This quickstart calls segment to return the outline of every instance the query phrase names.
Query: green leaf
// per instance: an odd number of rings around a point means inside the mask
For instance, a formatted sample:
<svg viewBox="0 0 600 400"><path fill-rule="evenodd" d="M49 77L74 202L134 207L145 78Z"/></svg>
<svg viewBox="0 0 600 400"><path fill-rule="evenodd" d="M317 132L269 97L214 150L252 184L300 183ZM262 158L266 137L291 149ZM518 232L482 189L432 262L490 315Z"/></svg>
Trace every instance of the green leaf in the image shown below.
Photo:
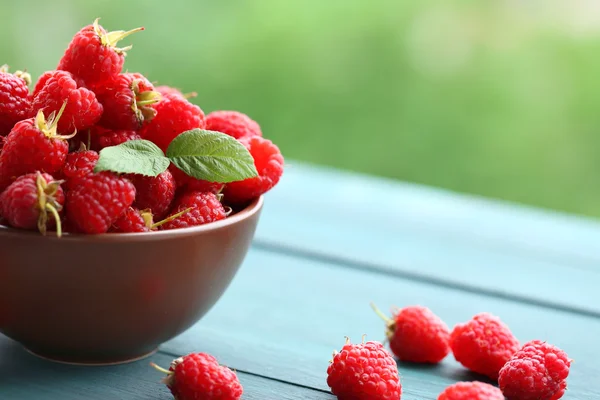
<svg viewBox="0 0 600 400"><path fill-rule="evenodd" d="M148 176L156 176L163 172L169 167L170 163L169 159L165 157L161 149L153 143L147 140L131 140L116 146L107 147L101 150L99 154L99 159L93 172L110 171L117 173L133 173Z"/></svg>
<svg viewBox="0 0 600 400"><path fill-rule="evenodd" d="M219 132L198 129L194 129L179 134L170 144L166 153L167 157L181 170L191 177L208 181L226 183L254 177L258 175L255 167L253 158L245 146L233 137Z"/></svg>

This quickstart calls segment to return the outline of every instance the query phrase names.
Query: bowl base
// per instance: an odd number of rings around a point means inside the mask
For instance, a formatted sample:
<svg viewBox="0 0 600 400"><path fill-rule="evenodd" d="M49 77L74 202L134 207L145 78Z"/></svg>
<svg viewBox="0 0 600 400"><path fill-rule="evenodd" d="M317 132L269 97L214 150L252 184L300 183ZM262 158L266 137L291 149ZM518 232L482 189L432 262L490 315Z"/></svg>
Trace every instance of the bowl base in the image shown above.
<svg viewBox="0 0 600 400"><path fill-rule="evenodd" d="M107 366L125 364L142 360L155 354L158 350L158 347L149 352L124 358L109 358L100 360L96 359L86 359L79 357L70 357L63 355L60 356L52 354L46 354L32 350L24 346L24 350L37 357L49 361L63 364L85 366Z"/></svg>

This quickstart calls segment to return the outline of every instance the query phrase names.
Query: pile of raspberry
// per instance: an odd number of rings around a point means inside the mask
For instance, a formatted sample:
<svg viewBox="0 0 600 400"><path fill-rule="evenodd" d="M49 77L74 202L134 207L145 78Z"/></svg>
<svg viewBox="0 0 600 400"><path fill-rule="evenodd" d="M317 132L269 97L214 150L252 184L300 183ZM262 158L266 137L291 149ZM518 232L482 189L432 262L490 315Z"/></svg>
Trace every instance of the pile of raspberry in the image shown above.
<svg viewBox="0 0 600 400"><path fill-rule="evenodd" d="M263 136L259 124L243 113L235 111L216 111L205 115L202 109L188 100L191 96L169 86L156 86L141 73L127 72L123 69L126 53L131 47L117 47L118 43L126 37L143 29L108 32L96 21L75 34L55 69L42 74L32 88L31 75L20 70L10 74L7 66L0 68L0 224L24 230L55 231L59 236L64 232L83 234L128 233L184 228L222 220L272 189L278 183L283 172L284 160L278 147ZM182 133L196 128L220 132L234 138L246 147L253 158L258 175L248 179L226 183L202 180L191 177L173 165L157 176L94 171L101 149L133 140L144 139L152 142L165 152L173 139Z"/></svg>

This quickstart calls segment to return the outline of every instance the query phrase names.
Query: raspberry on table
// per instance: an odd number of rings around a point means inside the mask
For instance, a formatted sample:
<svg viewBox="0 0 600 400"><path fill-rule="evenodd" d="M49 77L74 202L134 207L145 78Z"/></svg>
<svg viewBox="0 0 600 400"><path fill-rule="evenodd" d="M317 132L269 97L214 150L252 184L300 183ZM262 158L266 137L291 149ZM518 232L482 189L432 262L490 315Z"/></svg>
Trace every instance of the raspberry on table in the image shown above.
<svg viewBox="0 0 600 400"><path fill-rule="evenodd" d="M8 66L4 65L0 68L0 137L7 135L17 122L29 118L31 113L31 99L28 85L31 83L31 76L27 73L21 71L17 71L13 74L8 72Z"/></svg>
<svg viewBox="0 0 600 400"><path fill-rule="evenodd" d="M90 128L100 120L103 112L103 107L98 100L92 91L84 87L80 86L73 76L67 71L54 70L45 72L39 79L34 89L32 104L32 109L36 111L42 109L47 116L52 112L57 112L66 101L66 106L58 126L58 131L64 134L70 134Z"/></svg>
<svg viewBox="0 0 600 400"><path fill-rule="evenodd" d="M4 185L8 184L18 177L25 174L40 171L53 174L59 171L65 163L68 152L68 136L62 136L57 133L57 125L65 108L61 108L57 115L52 115L47 120L41 109L35 118L31 118L18 122L5 139L0 158L1 169L0 173L2 177L0 180ZM0 190L5 188L0 186Z"/></svg>
<svg viewBox="0 0 600 400"><path fill-rule="evenodd" d="M401 398L402 388L396 362L390 353L386 351L381 343L372 341L352 345L348 339L339 353L335 352L332 360L327 370L327 383L334 395L341 400L397 400Z"/></svg>
<svg viewBox="0 0 600 400"><path fill-rule="evenodd" d="M177 229L201 225L220 220L225 219L228 214L226 210L219 200L219 198L216 194L209 192L189 191L191 192L185 192L175 200L174 205L170 213L170 216L190 210L178 218L168 221L160 227L164 230Z"/></svg>
<svg viewBox="0 0 600 400"><path fill-rule="evenodd" d="M144 123L150 121L156 114L156 110L149 105L159 102L161 99L161 94L155 90L152 84L141 73L123 73L114 76L103 82L94 89L97 99L102 105L104 110L101 118L99 124L106 128L118 130L137 130L141 128Z"/></svg>
<svg viewBox="0 0 600 400"><path fill-rule="evenodd" d="M28 230L38 229L44 235L48 227L57 226L57 236L61 237L61 221L59 213L62 209L65 199L63 191L60 185L62 181L56 181L51 175L39 172L23 175L17 179L4 190L0 196L0 213L11 227Z"/></svg>
<svg viewBox="0 0 600 400"><path fill-rule="evenodd" d="M111 226L134 202L136 193L134 185L127 179L105 171L87 175L78 179L77 183L66 193L66 211L67 217L73 224L79 232L90 234L98 234L107 232Z"/></svg>
<svg viewBox="0 0 600 400"><path fill-rule="evenodd" d="M122 70L126 54L131 47L118 48L117 43L133 33L145 30L141 27L128 31L119 31L107 32L99 23L97 18L93 24L84 27L74 35L59 62L57 69L67 71L83 81L87 85L99 84L119 74Z"/></svg>
<svg viewBox="0 0 600 400"><path fill-rule="evenodd" d="M206 117L206 129L209 130L224 133L238 139L255 136L262 136L262 132L258 123L245 114L237 111L223 110L208 113Z"/></svg>
<svg viewBox="0 0 600 400"><path fill-rule="evenodd" d="M437 400L504 400L504 397L500 389L490 384L476 381L471 382L459 382L445 388L438 397Z"/></svg>
<svg viewBox="0 0 600 400"><path fill-rule="evenodd" d="M169 169L174 178L177 188L183 190L192 191L211 192L216 194L220 193L223 189L225 185L224 183L215 182L211 182L204 180L191 177L184 172L179 169L172 163L169 168Z"/></svg>
<svg viewBox="0 0 600 400"><path fill-rule="evenodd" d="M489 313L479 313L466 323L457 324L451 332L450 346L456 360L469 370L486 376L494 380L498 379L499 371L519 348L519 343L507 325L502 322L500 318Z"/></svg>
<svg viewBox="0 0 600 400"><path fill-rule="evenodd" d="M78 179L93 173L93 171L99 158L99 154L92 150L82 150L75 152L69 153L66 158L66 161L61 171L61 176L65 181L64 185L67 190L72 186L77 184Z"/></svg>
<svg viewBox="0 0 600 400"><path fill-rule="evenodd" d="M148 123L144 125L140 131L142 138L152 141L154 143L165 152L172 140L180 134L186 131L197 128L201 129L205 129L205 117L203 112L200 107L190 102L183 97L176 94L167 94L162 96L162 100L150 106L156 110L156 116Z"/></svg>
<svg viewBox="0 0 600 400"><path fill-rule="evenodd" d="M139 133L133 130L110 130L95 126L91 131L91 143L90 148L94 150L99 151L106 147L116 146L128 141L141 139Z"/></svg>
<svg viewBox="0 0 600 400"><path fill-rule="evenodd" d="M567 379L572 361L563 350L551 344L538 340L534 340L527 343L512 356L499 372L499 386L507 400L558 400L564 395L567 385Z"/></svg>
<svg viewBox="0 0 600 400"><path fill-rule="evenodd" d="M246 146L254 160L254 164L259 176L226 184L223 194L226 202L232 204L240 204L251 200L271 190L279 181L283 173L284 165L284 159L278 147L269 140L259 136L254 136L240 139L240 142Z"/></svg>
<svg viewBox="0 0 600 400"><path fill-rule="evenodd" d="M206 353L191 353L185 356L175 359L171 364L169 370L162 369L153 363L151 365L158 370L168 375L163 381L177 400L236 400L240 399L243 393L243 388L236 374L232 370L225 366L220 365L215 357Z"/></svg>
<svg viewBox="0 0 600 400"><path fill-rule="evenodd" d="M133 206L141 210L147 209L151 211L155 218L162 218L169 210L175 196L176 186L175 181L170 171L168 169L155 177L151 176L146 176L134 174L127 174L126 176L134 185L136 189L136 198Z"/></svg>
<svg viewBox="0 0 600 400"><path fill-rule="evenodd" d="M450 331L446 324L428 308L423 306L408 306L398 310L392 318L387 317L372 304L374 310L387 324L386 334L392 352L400 361L420 363L440 363L450 351L449 343L450 337Z"/></svg>

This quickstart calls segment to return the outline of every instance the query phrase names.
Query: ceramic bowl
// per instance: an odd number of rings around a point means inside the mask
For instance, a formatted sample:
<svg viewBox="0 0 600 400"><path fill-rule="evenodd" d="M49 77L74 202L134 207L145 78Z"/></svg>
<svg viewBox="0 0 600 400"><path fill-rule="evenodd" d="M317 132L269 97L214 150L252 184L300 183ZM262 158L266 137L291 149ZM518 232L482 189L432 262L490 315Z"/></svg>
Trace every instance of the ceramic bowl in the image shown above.
<svg viewBox="0 0 600 400"><path fill-rule="evenodd" d="M60 238L0 227L0 332L22 344L29 351L42 357L63 362L86 364L114 364L140 359L153 353L160 344L182 333L202 318L223 294L236 274L246 255L253 238L263 204L262 196L243 209L224 220L192 228L144 233L89 235L65 235Z"/></svg>

